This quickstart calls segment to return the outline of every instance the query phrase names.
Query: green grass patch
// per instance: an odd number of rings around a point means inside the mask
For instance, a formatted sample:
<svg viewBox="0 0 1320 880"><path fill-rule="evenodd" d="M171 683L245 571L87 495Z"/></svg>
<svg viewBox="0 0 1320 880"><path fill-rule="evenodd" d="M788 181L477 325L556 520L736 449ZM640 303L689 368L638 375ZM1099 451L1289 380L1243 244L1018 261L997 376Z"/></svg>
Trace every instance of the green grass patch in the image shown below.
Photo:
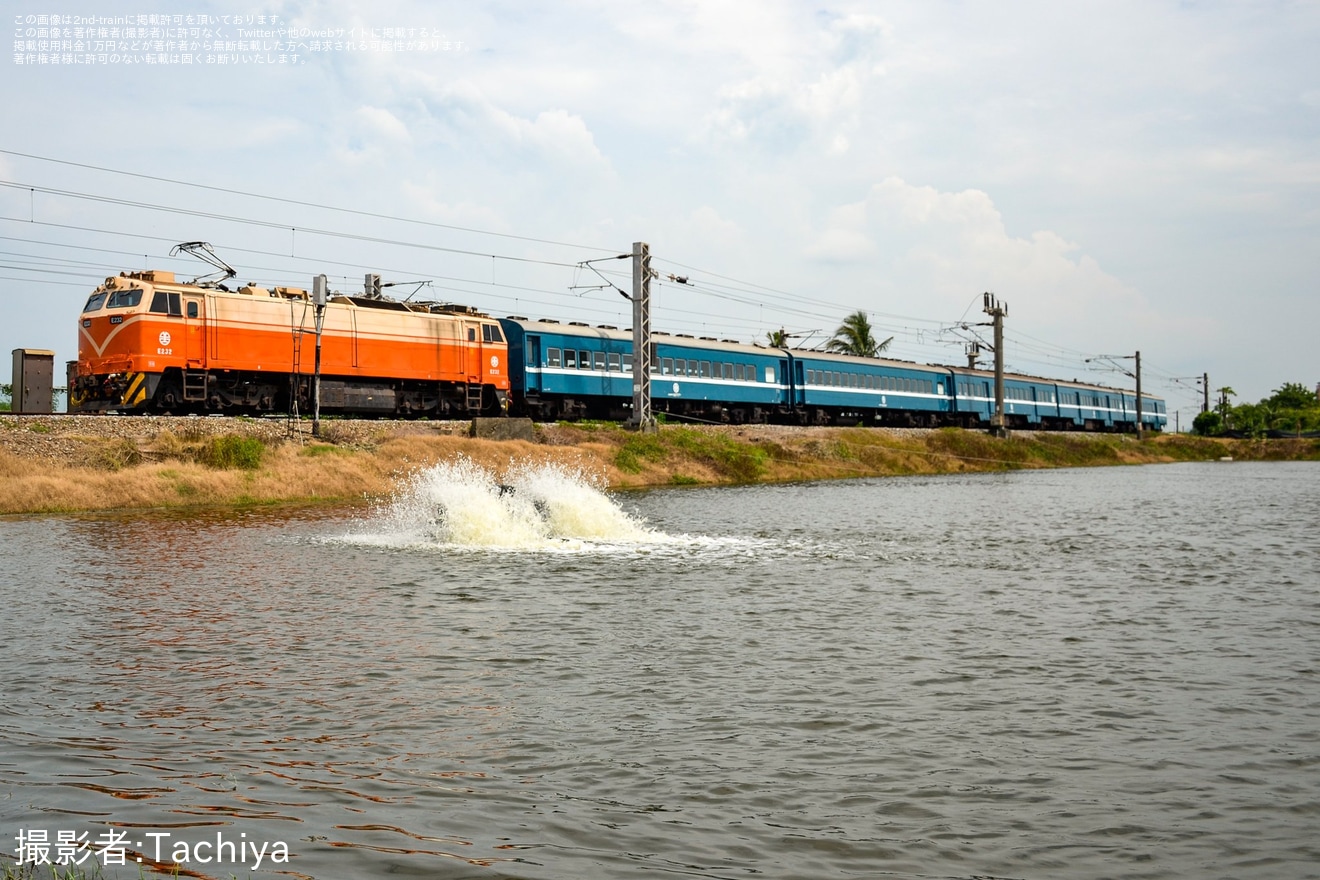
<svg viewBox="0 0 1320 880"><path fill-rule="evenodd" d="M201 463L216 469L241 469L254 470L260 467L265 450L265 445L260 439L229 434L212 438L199 450L198 459Z"/></svg>
<svg viewBox="0 0 1320 880"><path fill-rule="evenodd" d="M768 453L760 446L731 438L723 433L711 433L690 428L679 427L668 430L659 435L681 452L694 459L707 462L722 475L738 482L752 481L763 475L770 460Z"/></svg>
<svg viewBox="0 0 1320 880"><path fill-rule="evenodd" d="M658 433L638 433L630 434L615 455L615 464L620 470L630 473L640 473L643 461L660 462L668 456L668 449Z"/></svg>

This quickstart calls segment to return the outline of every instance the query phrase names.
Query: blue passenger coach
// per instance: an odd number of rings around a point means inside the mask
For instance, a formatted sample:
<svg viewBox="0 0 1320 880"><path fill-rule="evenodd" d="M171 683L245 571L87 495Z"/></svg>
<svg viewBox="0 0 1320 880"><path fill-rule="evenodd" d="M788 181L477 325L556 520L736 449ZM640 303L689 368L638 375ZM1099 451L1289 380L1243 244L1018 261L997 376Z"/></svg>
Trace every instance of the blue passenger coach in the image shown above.
<svg viewBox="0 0 1320 880"><path fill-rule="evenodd" d="M902 426L935 426L944 423L950 409L948 369L900 361L813 352L793 351L793 402L800 421L816 424L846 423L883 424Z"/></svg>
<svg viewBox="0 0 1320 880"><path fill-rule="evenodd" d="M994 375L989 371L742 344L737 341L653 333L651 391L653 411L696 421L907 426L988 426L994 411ZM499 320L509 345L511 412L542 420L588 418L620 420L629 417L632 403L632 335L613 327L511 317ZM1103 386L1012 374L1005 376L1005 414L1009 428L1102 431L1134 430L1137 420L1134 394ZM1145 397L1141 422L1146 429L1161 430L1167 422L1163 400Z"/></svg>
<svg viewBox="0 0 1320 880"><path fill-rule="evenodd" d="M632 333L612 327L510 317L500 321L510 349L512 411L539 419L584 418L624 419L629 415L632 401ZM653 410L702 420L735 422L767 421L787 411L788 355L783 351L727 341L653 333L651 392Z"/></svg>

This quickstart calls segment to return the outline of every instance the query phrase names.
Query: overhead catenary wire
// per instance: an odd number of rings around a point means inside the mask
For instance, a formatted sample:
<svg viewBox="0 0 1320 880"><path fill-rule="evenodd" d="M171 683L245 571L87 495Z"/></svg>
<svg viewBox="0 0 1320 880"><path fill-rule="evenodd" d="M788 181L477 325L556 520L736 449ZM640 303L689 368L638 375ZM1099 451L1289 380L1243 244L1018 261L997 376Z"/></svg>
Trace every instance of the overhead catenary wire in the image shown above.
<svg viewBox="0 0 1320 880"><path fill-rule="evenodd" d="M10 150L0 149L0 154L146 180L194 188L202 190L259 199L286 204L392 221L521 241L589 250L612 251L608 247L583 245L509 233L504 233L453 224L448 224L342 207L199 183L113 168L46 157Z"/></svg>
<svg viewBox="0 0 1320 880"><path fill-rule="evenodd" d="M389 245L486 258L561 267L573 267L574 263L498 254L395 239L307 227L289 223L246 218L195 209L183 208L47 187L31 187L11 181L0 180L0 187L30 189L47 194L120 206L145 209L272 229L289 230L309 234L368 243Z"/></svg>
<svg viewBox="0 0 1320 880"><path fill-rule="evenodd" d="M58 198L70 198L139 211L174 214L268 230L431 252L502 261L557 270L575 268L584 260L557 260L457 247L285 222L107 195L71 188L49 187L15 181L0 181L0 186ZM684 271L688 282L671 289L760 310L759 319L776 324L786 318L819 321L822 311L852 312L856 308L813 294L790 291L742 279L657 254L655 267L662 272L668 266ZM540 307L555 310L554 302L573 302L573 314L585 312L611 320L627 320L620 310L587 305L591 298L547 287L481 278L437 272L432 268L399 270L381 267L401 275L434 278L439 292L512 304L518 310ZM206 191L362 217L558 247L569 247L613 254L619 249L582 245L531 236L509 234L273 196L2 150L3 154ZM897 336L891 357L916 361L947 360L947 346L963 341L950 335L946 321L872 310L876 330ZM1053 371L1082 370L1086 353L1050 343L1019 331L1005 333L1014 350L1010 369L1028 373L1032 364ZM679 318L675 331L699 328L703 334L761 339L742 318L714 314L681 295L666 296L662 314ZM36 219L33 205L28 218L6 217L0 219L52 229L76 230L97 235L132 235L139 239L174 244L178 239ZM224 245L226 250L272 257L302 265L360 267L360 263L233 245ZM33 265L91 266L95 264L46 256L23 255L10 270L40 273ZM278 265L259 265L250 269L281 275L294 271ZM136 252L82 246L90 252L142 256ZM4 236L6 240L22 241L46 247L80 247ZM603 276L625 279L624 273L602 269ZM66 273L66 277L101 277L91 272Z"/></svg>

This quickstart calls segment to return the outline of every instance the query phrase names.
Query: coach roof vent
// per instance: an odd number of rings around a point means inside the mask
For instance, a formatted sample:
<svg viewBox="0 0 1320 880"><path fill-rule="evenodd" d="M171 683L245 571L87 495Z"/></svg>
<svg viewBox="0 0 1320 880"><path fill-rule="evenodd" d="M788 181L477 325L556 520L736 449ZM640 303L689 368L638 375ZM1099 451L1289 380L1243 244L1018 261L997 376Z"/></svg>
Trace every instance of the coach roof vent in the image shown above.
<svg viewBox="0 0 1320 880"><path fill-rule="evenodd" d="M560 322L556 319L542 318L537 322L541 323L552 324L559 324Z"/></svg>
<svg viewBox="0 0 1320 880"><path fill-rule="evenodd" d="M590 327L589 322L576 321L569 322L570 326Z"/></svg>
<svg viewBox="0 0 1320 880"><path fill-rule="evenodd" d="M525 316L514 315L505 316L507 320L520 321L525 321L530 320Z"/></svg>
<svg viewBox="0 0 1320 880"><path fill-rule="evenodd" d="M615 330L619 329L616 326L612 325L601 324L596 326L598 329Z"/></svg>

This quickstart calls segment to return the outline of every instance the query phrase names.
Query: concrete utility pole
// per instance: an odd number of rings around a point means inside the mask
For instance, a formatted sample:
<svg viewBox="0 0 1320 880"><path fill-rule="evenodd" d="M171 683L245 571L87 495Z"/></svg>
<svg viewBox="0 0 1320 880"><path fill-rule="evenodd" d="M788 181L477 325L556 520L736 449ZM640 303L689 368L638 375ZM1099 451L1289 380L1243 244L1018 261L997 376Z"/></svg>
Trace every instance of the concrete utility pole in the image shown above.
<svg viewBox="0 0 1320 880"><path fill-rule="evenodd" d="M633 294L631 298L633 306L633 411L630 423L637 430L650 433L656 431L656 424L652 415L650 379L651 370L650 285L652 272L650 264L649 244L642 242L633 242Z"/></svg>
<svg viewBox="0 0 1320 880"><path fill-rule="evenodd" d="M325 274L313 277L313 302L315 309L315 357L312 395L313 399L313 418L312 433L314 437L319 437L320 381L324 312L328 296L328 280Z"/></svg>
<svg viewBox="0 0 1320 880"><path fill-rule="evenodd" d="M1000 303L993 294L986 292L984 296L984 304L983 311L992 318L994 339L993 348L995 356L995 411L991 420L991 433L997 436L1007 436L1007 430L1004 407L1004 369L1003 346L1003 319L1008 315L1007 305Z"/></svg>
<svg viewBox="0 0 1320 880"><path fill-rule="evenodd" d="M1209 411L1209 389L1208 372L1203 374L1202 378L1203 392L1203 403L1201 412L1204 413Z"/></svg>

